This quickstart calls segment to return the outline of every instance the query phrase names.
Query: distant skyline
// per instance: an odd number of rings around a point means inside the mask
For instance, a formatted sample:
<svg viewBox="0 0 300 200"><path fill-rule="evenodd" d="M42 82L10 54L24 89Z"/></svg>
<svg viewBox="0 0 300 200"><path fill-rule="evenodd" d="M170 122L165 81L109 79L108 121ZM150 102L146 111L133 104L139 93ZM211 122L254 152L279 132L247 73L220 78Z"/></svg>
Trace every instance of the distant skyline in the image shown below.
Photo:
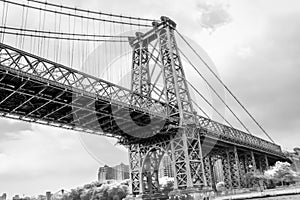
<svg viewBox="0 0 300 200"><path fill-rule="evenodd" d="M179 31L188 36L203 48L213 60L222 79L246 107L262 125L276 142L281 145L284 150L291 150L295 147L300 146L300 105L300 44L300 2L296 0L285 1L281 0L241 0L237 1L229 0L188 0L183 2L179 0L145 1L133 0L129 2L120 0L100 1L92 0L50 0L49 2L120 14L152 18L157 19L163 15L168 16L176 22ZM122 163L128 163L128 154L125 148L117 145L114 139L74 132L61 129L0 118L0 194L6 192L10 198L16 194L29 196L43 194L47 191L55 192L61 189L68 190L97 180L97 169L105 164L112 166ZM228 97L228 103L233 105L245 122L251 124L250 120L238 109ZM261 133L256 136L265 138Z"/></svg>

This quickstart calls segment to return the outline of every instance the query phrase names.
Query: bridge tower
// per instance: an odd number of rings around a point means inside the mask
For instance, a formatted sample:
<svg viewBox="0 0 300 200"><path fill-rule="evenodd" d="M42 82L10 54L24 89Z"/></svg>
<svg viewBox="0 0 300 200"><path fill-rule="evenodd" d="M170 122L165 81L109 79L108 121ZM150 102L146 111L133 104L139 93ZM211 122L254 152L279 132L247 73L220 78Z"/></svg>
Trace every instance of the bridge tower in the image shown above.
<svg viewBox="0 0 300 200"><path fill-rule="evenodd" d="M174 192L189 191L203 190L208 186L204 172L204 168L200 138L198 132L196 114L193 107L185 75L177 46L174 32L176 27L176 23L166 17L161 17L161 23L153 23L153 29L146 33L136 33L136 37L129 39L133 50L131 90L146 97L154 97L158 98L165 103L167 116L172 117L176 119L176 129L165 133L167 137L163 140L158 141L151 138L147 138L147 142L141 142L129 145L130 176L131 180L130 189L132 195L154 195L159 193L158 174L160 162L164 154L169 155L172 161L172 166L174 174ZM138 99L132 99L132 105L143 104L143 96ZM157 81L160 80L160 87Z"/></svg>

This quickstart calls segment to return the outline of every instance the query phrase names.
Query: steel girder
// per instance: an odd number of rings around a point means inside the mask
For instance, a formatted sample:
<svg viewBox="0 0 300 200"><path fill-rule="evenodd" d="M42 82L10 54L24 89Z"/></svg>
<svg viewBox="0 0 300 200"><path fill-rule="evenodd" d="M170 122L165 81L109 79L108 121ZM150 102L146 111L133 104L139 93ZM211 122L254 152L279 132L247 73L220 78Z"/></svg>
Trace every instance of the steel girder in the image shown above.
<svg viewBox="0 0 300 200"><path fill-rule="evenodd" d="M141 167L143 155L143 151L141 151L140 146L141 145L136 144L134 145L130 145L128 148L129 156L129 160L130 178L130 184L129 186L131 195L132 194L138 194L141 192L142 184L141 185L142 179L142 174Z"/></svg>
<svg viewBox="0 0 300 200"><path fill-rule="evenodd" d="M206 155L203 160L204 170L205 177L206 181L208 187L215 187L214 173L213 169L213 165L212 156L210 155Z"/></svg>
<svg viewBox="0 0 300 200"><path fill-rule="evenodd" d="M113 84L41 58L0 43L0 110L1 116L58 127L91 133L99 134L124 139L120 136L131 132L138 131L139 127L132 125L134 119L142 118L146 114L150 117L154 125L165 119L165 112L162 103L148 97L134 93ZM145 99L142 104L130 105L131 98L137 96ZM125 115L126 113L130 113L129 117Z"/></svg>
<svg viewBox="0 0 300 200"><path fill-rule="evenodd" d="M239 169L240 175L240 187L242 188L246 188L247 186L247 182L246 175L247 171L246 167L247 168L246 164L245 155L243 155L239 154L239 167L240 171Z"/></svg>
<svg viewBox="0 0 300 200"><path fill-rule="evenodd" d="M265 154L255 153L252 151L247 151L239 149L235 146L231 148L219 148L212 150L209 154L205 156L204 161L205 176L209 186L211 185L214 189L214 184L216 184L214 178L214 172L212 168L213 163L220 159L221 159L222 163L222 167L223 179L226 188L230 190L235 189L247 188L252 187L256 184L259 184L253 179L250 183L246 175L248 173L255 173L258 169L261 173L268 169L269 164L268 163L268 158Z"/></svg>
<svg viewBox="0 0 300 200"><path fill-rule="evenodd" d="M148 98L139 93L130 92L130 90L114 84L78 71L39 57L9 46L4 44L0 43L0 48L1 58L0 62L2 67L15 70L20 73L24 73L24 74L37 77L41 80L47 80L49 84L53 84L58 86L62 85L62 86L71 90L77 91L88 96L92 96L102 98L111 101L115 101L122 104L148 113L152 113L165 115L159 107L160 102L154 99ZM131 97L139 96L138 98L145 98L143 104L138 104L135 106L130 105L131 101Z"/></svg>
<svg viewBox="0 0 300 200"><path fill-rule="evenodd" d="M284 157L280 146L262 139L253 135L251 135L241 131L225 125L206 118L201 116L197 116L201 129L201 136L206 137L208 137L214 139L218 141L222 141L229 144L242 146L249 149L258 150L262 152L267 154L271 154L282 158Z"/></svg>
<svg viewBox="0 0 300 200"><path fill-rule="evenodd" d="M157 193L160 191L159 180L158 181L159 175L159 169L160 163L164 154L165 154L165 151L160 148L151 148L146 155L143 162L142 166L143 166L142 170L143 182L144 193L151 194Z"/></svg>
<svg viewBox="0 0 300 200"><path fill-rule="evenodd" d="M151 194L159 192L158 172L160 163L164 154L166 154L171 157L171 148L169 140L164 141L166 142L158 142L154 144L147 145L135 144L128 146L130 167L130 194L134 195L143 194Z"/></svg>
<svg viewBox="0 0 300 200"><path fill-rule="evenodd" d="M258 169L262 172L268 169L269 169L269 163L268 156L266 155L260 155L257 157L258 163Z"/></svg>
<svg viewBox="0 0 300 200"><path fill-rule="evenodd" d="M144 104L130 105L133 96L139 96L138 94L132 93L128 90L105 81L52 62L1 43L0 44L0 88L2 95L0 107L0 115L6 117L58 127L91 133L102 134L97 121L97 117L88 116L88 111L92 113L102 113L102 120L106 120L113 125L113 121L109 112L113 106L114 112L127 110L130 109L149 114L154 116L158 119L165 119L166 115L166 109L165 104L150 98ZM250 148L259 149L260 151L281 157L283 156L280 146L269 142L200 116L197 117L201 128L207 130L203 135L227 142L240 145ZM77 119L77 123L83 121L84 126L69 124L75 120L69 116L62 117L71 113L75 109L83 113L78 113L78 118L73 114ZM106 128L105 136L119 137L113 131L115 128ZM94 105L97 103L103 110L98 109L96 112ZM85 120L79 119L85 115L87 116ZM39 111L43 113L43 116L39 115ZM89 120L92 124L87 124ZM127 132L129 129L125 127ZM91 103L91 106L86 105ZM179 119L174 118L175 121Z"/></svg>
<svg viewBox="0 0 300 200"><path fill-rule="evenodd" d="M158 57L153 55L147 56L141 55L149 53L146 49L147 44L156 40L158 41L160 64L163 80L163 90L165 94L165 98L167 107L167 115L170 117L174 117L179 119L179 126L185 126L184 128L180 128L176 134L172 136L171 143L173 166L175 177L175 189L181 189L197 187L202 187L206 185L204 174L203 162L200 138L196 126L192 126L188 124L197 124L197 120L192 105L192 103L183 69L174 35L174 29L175 27L171 20L164 18L163 20L162 26L153 33L142 39L140 38L144 35L139 35L136 41L132 41L132 45L134 49L132 77L132 90L136 89L141 92L144 92L143 87L148 93L149 84L150 80L148 62L149 56L152 59ZM151 161L147 162L151 164Z"/></svg>
<svg viewBox="0 0 300 200"><path fill-rule="evenodd" d="M179 130L177 134L172 138L171 143L172 155L174 170L175 168L174 174L175 178L174 183L175 183L174 188L177 189L183 189L196 187L197 188L202 188L207 185L206 180L204 174L204 167L202 155L201 143L199 135L194 127L190 126Z"/></svg>
<svg viewBox="0 0 300 200"><path fill-rule="evenodd" d="M241 188L241 184L240 169L240 164L238 155L237 150L237 149L234 145L233 149L231 149L227 150L227 157L230 168L231 175L231 179L232 183L231 184L233 189L237 189Z"/></svg>
<svg viewBox="0 0 300 200"><path fill-rule="evenodd" d="M237 149L235 146L232 148L224 148L223 151L219 151L217 154L220 159L221 159L222 163L222 167L224 179L225 187L228 189L237 189L241 188L241 164L239 158L238 151L237 153Z"/></svg>
<svg viewBox="0 0 300 200"><path fill-rule="evenodd" d="M251 151L244 154L244 159L245 173L255 173L257 170L255 158L253 151ZM246 180L245 187L251 187L256 184L255 180L254 180L251 182L248 181L250 180Z"/></svg>
<svg viewBox="0 0 300 200"><path fill-rule="evenodd" d="M174 27L169 24L167 24L165 28L161 29L158 34L159 44L160 48L161 62L163 66L164 87L165 87L167 103L170 107L168 115L171 116L180 116L180 125L185 124L196 124L195 114L193 108L192 103L185 76L177 46L174 33ZM170 23L167 19L166 23Z"/></svg>
<svg viewBox="0 0 300 200"><path fill-rule="evenodd" d="M142 41L141 42L135 45L134 44L133 51L131 77L131 90L133 93L142 94L143 96L150 97L150 86L151 79L150 81L149 64L149 59L148 44ZM145 99L140 96L132 96L132 100L131 104L134 105L144 104Z"/></svg>
<svg viewBox="0 0 300 200"><path fill-rule="evenodd" d="M222 164L224 176L224 180L225 186L227 189L231 189L232 187L232 182L231 178L232 179L230 167L230 163L229 160L228 155L229 154L225 153L222 158Z"/></svg>

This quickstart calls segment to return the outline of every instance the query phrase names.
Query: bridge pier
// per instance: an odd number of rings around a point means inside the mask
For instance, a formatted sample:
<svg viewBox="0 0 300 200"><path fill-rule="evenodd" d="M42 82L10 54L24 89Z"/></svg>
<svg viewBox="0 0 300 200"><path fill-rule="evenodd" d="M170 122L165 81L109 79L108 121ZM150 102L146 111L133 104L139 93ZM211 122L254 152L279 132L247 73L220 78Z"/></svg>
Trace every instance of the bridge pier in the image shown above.
<svg viewBox="0 0 300 200"><path fill-rule="evenodd" d="M201 143L198 131L194 126L178 129L178 133L167 141L148 145L138 145L136 144L128 146L130 162L130 198L141 199L139 198L145 199L156 196L157 198L160 194L162 199L166 197L161 193L159 185L158 174L160 163L164 154L170 155L174 177L174 191L169 194L172 196L184 196L188 194L195 197L206 196L211 192L212 181L210 180L212 172L211 159L210 157L203 159L202 154Z"/></svg>
<svg viewBox="0 0 300 200"><path fill-rule="evenodd" d="M174 175L174 190L168 195L173 196L183 196L190 195L191 198L203 198L207 196L212 196L216 188L217 181L223 180L228 191L252 187L258 183L254 182L249 182L247 178L247 173L253 173L258 170L262 172L268 168L269 162L268 156L243 149L236 146L230 147L216 148L203 157L202 147L198 129L193 126L189 126L178 130L177 134L168 140L152 144L135 144L129 146L130 166L130 179L131 177L130 189L131 199L148 199L150 198L165 199L167 194L162 194L160 190L159 179L159 168L162 158L166 153L171 159L172 167ZM220 164L219 168L216 168L215 164L218 160ZM219 175L215 176L217 172ZM220 170L218 172L214 170Z"/></svg>
<svg viewBox="0 0 300 200"><path fill-rule="evenodd" d="M258 160L259 170L262 172L268 169L269 169L269 160L267 155L260 155L259 157L258 155Z"/></svg>
<svg viewBox="0 0 300 200"><path fill-rule="evenodd" d="M198 116L194 109L179 53L174 32L176 25L173 21L166 17L162 17L160 23L153 23L153 29L144 34L138 32L136 37L130 39L130 43L133 48L132 81L131 91L143 95L143 97L135 96L130 100L131 105L138 106L147 104L148 97L156 97L164 101L160 105L164 108L163 112L174 120L166 122L160 130L155 131L156 135L151 138L137 139L135 144L129 145L130 170L130 190L131 196L137 199L147 199L152 198L161 199L166 198L161 194L158 177L159 165L164 154L168 154L171 160L174 177L174 190L168 195L175 196L191 195L191 199L203 199L216 189L216 181L222 179L225 183L225 187L229 190L245 188L254 185L246 183L246 174L255 171L258 166L262 171L268 168L268 158L257 155L247 148L246 144L264 151L269 145L271 152L280 152L279 148L253 136L220 124L211 120ZM202 141L206 136L213 143L207 145L217 145L212 147L212 152L206 152L205 157L202 151ZM214 171L217 160L219 165L217 170L223 171L217 177ZM156 85L159 79L164 85L162 92ZM148 125L151 120L149 116L149 120L141 119L143 125ZM156 51L149 52L148 47L156 49ZM157 65L161 68L149 69ZM151 77L156 71L158 76ZM131 143L131 138L126 142Z"/></svg>

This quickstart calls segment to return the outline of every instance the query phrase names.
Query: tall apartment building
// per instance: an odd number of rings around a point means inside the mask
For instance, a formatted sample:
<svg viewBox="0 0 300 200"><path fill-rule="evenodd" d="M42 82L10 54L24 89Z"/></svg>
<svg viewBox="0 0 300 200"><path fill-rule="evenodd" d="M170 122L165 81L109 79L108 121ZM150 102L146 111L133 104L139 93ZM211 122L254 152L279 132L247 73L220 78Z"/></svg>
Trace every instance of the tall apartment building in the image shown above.
<svg viewBox="0 0 300 200"><path fill-rule="evenodd" d="M101 183L105 183L111 181L119 181L117 182L127 179L129 179L129 165L126 165L122 163L119 165L117 165L113 167L108 167L110 166L104 165L104 166L99 168L98 173L98 181Z"/></svg>
<svg viewBox="0 0 300 200"><path fill-rule="evenodd" d="M159 170L159 174L160 178L163 177L174 177L174 173L173 173L171 160L169 156L165 154L162 159L161 162Z"/></svg>

